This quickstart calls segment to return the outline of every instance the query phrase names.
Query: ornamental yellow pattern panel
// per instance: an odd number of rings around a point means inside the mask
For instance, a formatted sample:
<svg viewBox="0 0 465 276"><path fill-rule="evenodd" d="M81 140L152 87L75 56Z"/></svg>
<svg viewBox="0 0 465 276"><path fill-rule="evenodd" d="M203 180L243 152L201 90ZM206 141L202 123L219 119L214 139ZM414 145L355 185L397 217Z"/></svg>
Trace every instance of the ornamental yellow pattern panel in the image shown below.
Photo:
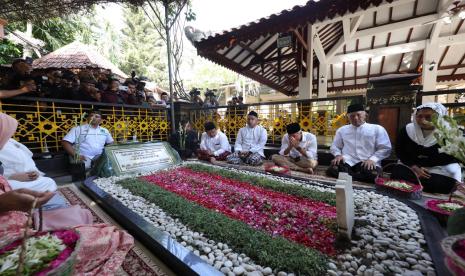
<svg viewBox="0 0 465 276"><path fill-rule="evenodd" d="M18 128L13 138L27 146L32 151L38 153L50 151L53 152L62 150L61 141L71 128L80 123L82 115L92 109L97 109L101 111L103 120L101 125L109 130L113 137L116 143L120 143L136 138L138 141L167 140L170 132L170 125L168 121L168 114L166 109L137 108L115 107L110 106L88 105L76 103L47 102L29 101L2 101L0 104L0 112L3 112L15 118L18 122Z"/></svg>

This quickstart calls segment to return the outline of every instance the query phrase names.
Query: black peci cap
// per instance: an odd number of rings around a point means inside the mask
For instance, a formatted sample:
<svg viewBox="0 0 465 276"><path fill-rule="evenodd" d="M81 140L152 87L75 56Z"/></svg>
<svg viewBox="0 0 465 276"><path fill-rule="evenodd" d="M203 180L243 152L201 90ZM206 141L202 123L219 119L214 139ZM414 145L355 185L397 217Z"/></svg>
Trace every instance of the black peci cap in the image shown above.
<svg viewBox="0 0 465 276"><path fill-rule="evenodd" d="M289 134L293 134L299 132L301 129L300 125L298 124L300 123L291 123L286 126L287 132Z"/></svg>

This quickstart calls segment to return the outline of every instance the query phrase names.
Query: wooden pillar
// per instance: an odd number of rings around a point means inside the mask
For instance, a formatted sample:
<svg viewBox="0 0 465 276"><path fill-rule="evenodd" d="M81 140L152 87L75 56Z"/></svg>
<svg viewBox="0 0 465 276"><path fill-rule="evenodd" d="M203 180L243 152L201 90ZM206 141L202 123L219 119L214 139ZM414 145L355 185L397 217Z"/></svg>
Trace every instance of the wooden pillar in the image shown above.
<svg viewBox="0 0 465 276"><path fill-rule="evenodd" d="M328 83L327 85L328 77L328 65L325 59L324 61L320 61L319 67L319 71L318 82L319 80L318 89L318 98L325 98L327 97L327 93Z"/></svg>
<svg viewBox="0 0 465 276"><path fill-rule="evenodd" d="M343 114L341 113L345 112L345 107L347 100L337 100L336 103L336 114ZM343 95L342 91L337 91L336 93L336 97L342 96Z"/></svg>
<svg viewBox="0 0 465 276"><path fill-rule="evenodd" d="M299 99L312 99L313 82L312 84L313 78L313 35L314 31L313 27L310 23L307 28L307 44L308 48L307 59L304 61L306 65L307 70L306 71L306 75L302 77L302 74L299 74Z"/></svg>
<svg viewBox="0 0 465 276"><path fill-rule="evenodd" d="M436 89L437 77L437 73L439 61L439 46L437 41L432 43L431 40L427 40L424 52L423 64L422 77L423 91L435 91ZM423 103L431 102L435 102L435 96L427 96L422 99Z"/></svg>

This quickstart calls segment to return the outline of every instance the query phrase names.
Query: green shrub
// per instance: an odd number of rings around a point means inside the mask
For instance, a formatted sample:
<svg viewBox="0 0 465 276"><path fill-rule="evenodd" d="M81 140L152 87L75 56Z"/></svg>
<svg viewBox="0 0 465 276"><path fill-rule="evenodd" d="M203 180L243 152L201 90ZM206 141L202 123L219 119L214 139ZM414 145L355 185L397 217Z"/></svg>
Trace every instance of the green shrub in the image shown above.
<svg viewBox="0 0 465 276"><path fill-rule="evenodd" d="M324 275L326 270L327 257L319 251L304 246L280 237L274 237L264 232L252 228L243 222L229 218L220 213L208 209L189 201L154 184L138 179L128 179L117 182L118 184L127 189L132 193L142 197L160 207L174 218L179 218L182 223L186 225L194 231L201 232L208 238L226 243L232 247L235 251L244 253L261 265L267 266L284 271L293 272L299 275Z"/></svg>

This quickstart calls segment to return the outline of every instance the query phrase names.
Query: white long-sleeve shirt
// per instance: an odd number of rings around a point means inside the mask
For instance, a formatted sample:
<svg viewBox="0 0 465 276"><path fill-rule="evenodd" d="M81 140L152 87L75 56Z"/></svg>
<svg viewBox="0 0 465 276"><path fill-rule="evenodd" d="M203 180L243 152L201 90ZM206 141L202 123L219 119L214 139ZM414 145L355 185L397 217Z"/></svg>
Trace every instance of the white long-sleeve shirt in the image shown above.
<svg viewBox="0 0 465 276"><path fill-rule="evenodd" d="M249 151L253 153L257 152L263 157L265 157L264 152L264 147L267 141L267 131L261 126L258 125L253 128L251 128L248 126L241 128L238 132L234 148L235 152L244 151Z"/></svg>
<svg viewBox="0 0 465 276"><path fill-rule="evenodd" d="M347 125L342 127L337 130L333 143L330 149L332 154L335 156L342 155L344 159L344 162L352 166L362 161L371 160L375 162L377 166L381 166L381 161L390 155L392 146L386 130L382 126L374 124L365 123L358 127L351 125Z"/></svg>
<svg viewBox="0 0 465 276"><path fill-rule="evenodd" d="M44 176L44 173L40 172L32 158L33 154L27 147L13 139L9 139L5 146L0 151L0 161L3 163L4 171L3 175L7 178L9 183L13 190L24 188L27 188L36 191L42 192L49 191L54 192L57 188L55 181L52 179ZM31 171L35 171L39 172L39 177L32 181L18 181L9 178L15 174L31 172Z"/></svg>
<svg viewBox="0 0 465 276"><path fill-rule="evenodd" d="M315 160L317 160L317 141L316 136L308 132L302 132L302 139L299 143L299 146L306 152L308 159ZM289 144L289 135L285 134L282 140L281 146L279 154L281 155L285 155L284 153L287 148L288 148ZM301 157L302 155L297 149L293 148L292 148L289 153L288 155L293 158Z"/></svg>
<svg viewBox="0 0 465 276"><path fill-rule="evenodd" d="M227 136L225 134L218 130L216 136L212 137L210 137L205 131L202 135L201 138L200 149L203 150L208 150L212 152L216 156L218 156L225 152L231 152L231 147L228 140Z"/></svg>

